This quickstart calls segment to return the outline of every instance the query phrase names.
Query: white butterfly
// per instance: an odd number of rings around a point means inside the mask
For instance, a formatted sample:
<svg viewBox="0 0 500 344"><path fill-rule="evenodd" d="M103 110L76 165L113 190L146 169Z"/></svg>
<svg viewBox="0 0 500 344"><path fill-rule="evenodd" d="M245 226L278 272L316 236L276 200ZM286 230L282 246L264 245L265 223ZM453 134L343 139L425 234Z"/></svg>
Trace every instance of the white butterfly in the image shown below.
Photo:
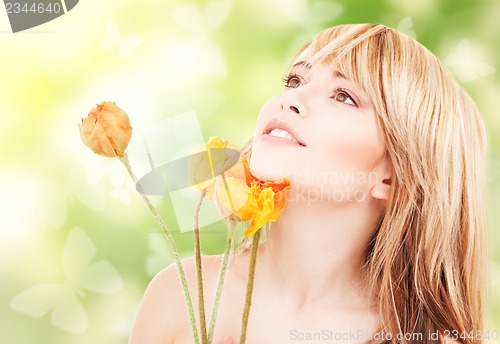
<svg viewBox="0 0 500 344"><path fill-rule="evenodd" d="M119 50L119 55L121 58L125 58L131 55L131 53L143 43L144 39L143 37L138 35L134 35L126 37L122 37L117 27L112 23L108 22L105 35L102 42L102 47L105 49L109 49L118 46Z"/></svg>
<svg viewBox="0 0 500 344"><path fill-rule="evenodd" d="M495 73L496 69L488 64L479 61L478 53L472 49L470 42L466 39L462 39L456 47L455 51L449 54L444 61L445 64L451 67L455 67L456 71L458 72L460 81L464 83L475 80L480 77Z"/></svg>
<svg viewBox="0 0 500 344"><path fill-rule="evenodd" d="M315 34L323 28L329 23L331 23L343 13L344 9L343 5L334 1L317 1L313 2L306 0L276 0L284 16L285 16L290 20L303 27L302 34L299 35L290 43L288 52L285 56L286 64L290 60L301 47Z"/></svg>
<svg viewBox="0 0 500 344"><path fill-rule="evenodd" d="M323 26L327 23L331 22L341 15L344 10L344 6L341 4L334 1L317 1L311 4L310 1L304 0L277 0L280 7L281 7L282 13L292 21L306 28L308 28L313 32L318 31L319 27Z"/></svg>
<svg viewBox="0 0 500 344"><path fill-rule="evenodd" d="M344 6L341 4L334 1L318 1L311 6L309 12L309 20L312 24L313 21L316 25L319 24L323 25L332 21L341 15L344 10Z"/></svg>
<svg viewBox="0 0 500 344"><path fill-rule="evenodd" d="M174 7L171 13L172 19L180 25L194 33L201 33L205 35L216 30L218 28L227 20L232 9L233 4L233 0L218 0L214 1L210 1L206 6L204 10L197 4L193 3L182 4Z"/></svg>
<svg viewBox="0 0 500 344"><path fill-rule="evenodd" d="M412 31L413 27L412 18L409 16L407 16L401 20L398 25L397 28L398 31L402 32L411 37L414 39L416 39L416 33L413 29Z"/></svg>
<svg viewBox="0 0 500 344"><path fill-rule="evenodd" d="M170 45L166 52L166 71L170 79L177 80L176 83L180 88L184 81L189 85L193 83L185 75L196 77L198 83L198 74L209 75L217 77L223 77L226 73L226 64L224 56L217 45L211 42L209 38L209 34L220 28L229 17L233 6L233 0L213 0L208 2L204 8L195 3L188 3L176 6L172 9L171 14L172 19L179 25L190 31L193 36L191 39L178 41Z"/></svg>
<svg viewBox="0 0 500 344"><path fill-rule="evenodd" d="M15 296L10 303L11 309L35 317L41 317L52 311L51 320L52 324L66 331L76 333L84 333L88 327L88 315L80 299L85 296L84 290L105 294L115 293L121 290L123 286L122 280L116 269L107 261L102 260L91 263L96 254L96 247L82 228L75 227L70 232L65 243L62 257L63 269L66 277L63 283L40 284L26 290Z"/></svg>

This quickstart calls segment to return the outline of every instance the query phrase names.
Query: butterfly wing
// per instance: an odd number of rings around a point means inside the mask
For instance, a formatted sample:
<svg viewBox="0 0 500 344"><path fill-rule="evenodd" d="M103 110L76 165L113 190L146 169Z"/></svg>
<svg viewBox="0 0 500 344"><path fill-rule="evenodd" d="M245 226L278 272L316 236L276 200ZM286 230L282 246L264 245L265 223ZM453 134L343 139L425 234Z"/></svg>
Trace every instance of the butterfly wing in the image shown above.
<svg viewBox="0 0 500 344"><path fill-rule="evenodd" d="M108 21L106 28L104 37L102 41L102 47L105 49L109 49L111 48L120 42L120 33L118 29L113 23L109 22Z"/></svg>
<svg viewBox="0 0 500 344"><path fill-rule="evenodd" d="M461 68L460 75L460 80L463 82L467 82L472 81L476 79L481 76L485 76L493 73L497 70L488 64L477 60L477 56L475 56L474 51L471 44L469 40L463 38L459 43L456 48L456 52L449 55L445 62L451 62L451 65L457 65Z"/></svg>
<svg viewBox="0 0 500 344"><path fill-rule="evenodd" d="M96 251L96 247L82 228L74 227L69 233L64 246L62 258L63 269L67 277L71 280L71 274L74 274L90 264L91 260L95 257Z"/></svg>
<svg viewBox="0 0 500 344"><path fill-rule="evenodd" d="M496 68L486 63L480 62L479 61L476 65L476 68L477 72L480 76L484 76L492 74L496 72Z"/></svg>
<svg viewBox="0 0 500 344"><path fill-rule="evenodd" d="M220 0L218 1L212 1L207 4L204 16L205 27L204 28L205 31L212 32L223 25L228 19L232 9L233 5L233 0Z"/></svg>
<svg viewBox="0 0 500 344"><path fill-rule="evenodd" d="M40 317L44 315L52 309L57 304L59 296L64 289L64 286L59 284L41 284L30 288L16 295L10 302L10 306L13 310L35 317Z"/></svg>
<svg viewBox="0 0 500 344"><path fill-rule="evenodd" d="M202 14L199 5L191 3L185 4L174 7L171 13L171 17L176 23L189 30L193 32L196 32L200 22L202 22Z"/></svg>
<svg viewBox="0 0 500 344"><path fill-rule="evenodd" d="M66 287L60 295L56 304L53 309L51 320L54 325L66 331L74 333L83 333L87 331L88 327L88 316L81 302L75 294L74 291Z"/></svg>
<svg viewBox="0 0 500 344"><path fill-rule="evenodd" d="M74 291L67 285L59 284L40 284L24 291L17 295L11 300L10 305L13 310L35 317L42 317L52 309L52 314L51 318L52 324L66 331L76 333L82 333L86 331L88 327L88 318L83 306L76 296Z"/></svg>
<svg viewBox="0 0 500 344"><path fill-rule="evenodd" d="M344 10L344 6L336 2L319 1L314 4L310 9L310 15L311 21L319 23L326 23L331 22L341 15Z"/></svg>
<svg viewBox="0 0 500 344"><path fill-rule="evenodd" d="M399 23L397 27L397 30L402 32L415 39L416 39L416 34L414 30L412 30L413 26L412 18L409 16L404 17Z"/></svg>
<svg viewBox="0 0 500 344"><path fill-rule="evenodd" d="M123 282L121 276L111 263L107 261L101 260L87 266L78 272L71 273L70 278L77 283L79 287L98 293L109 294L115 293L119 291L123 288Z"/></svg>
<svg viewBox="0 0 500 344"><path fill-rule="evenodd" d="M131 53L143 43L144 39L142 36L134 35L133 35L120 40L120 46L119 53L120 57L125 58L131 55Z"/></svg>
<svg viewBox="0 0 500 344"><path fill-rule="evenodd" d="M123 286L122 280L116 269L107 261L103 260L91 263L96 253L96 247L83 229L76 227L71 230L66 241L63 252L63 263L64 271L70 284L76 289L83 288L94 292L103 293L113 293L119 291Z"/></svg>

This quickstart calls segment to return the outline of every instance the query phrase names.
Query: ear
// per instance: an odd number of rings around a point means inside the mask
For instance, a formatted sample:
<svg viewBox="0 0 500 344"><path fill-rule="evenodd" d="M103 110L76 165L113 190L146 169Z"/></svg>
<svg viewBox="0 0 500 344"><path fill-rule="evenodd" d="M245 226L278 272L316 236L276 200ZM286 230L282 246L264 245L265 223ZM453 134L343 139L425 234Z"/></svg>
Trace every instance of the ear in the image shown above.
<svg viewBox="0 0 500 344"><path fill-rule="evenodd" d="M390 195L391 185L391 178L390 176L386 178L385 178L374 185L370 191L370 194L373 198L381 200L388 200Z"/></svg>

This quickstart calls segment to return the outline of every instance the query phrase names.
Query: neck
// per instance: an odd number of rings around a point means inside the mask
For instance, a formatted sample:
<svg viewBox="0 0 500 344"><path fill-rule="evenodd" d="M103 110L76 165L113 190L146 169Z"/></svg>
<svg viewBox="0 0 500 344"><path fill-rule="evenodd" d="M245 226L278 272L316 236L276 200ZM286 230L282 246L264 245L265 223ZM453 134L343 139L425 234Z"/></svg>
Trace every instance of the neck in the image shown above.
<svg viewBox="0 0 500 344"><path fill-rule="evenodd" d="M377 219L370 207L364 203L355 202L342 205L327 203L306 204L292 201L287 204L278 221L272 224L267 243L264 243L261 255L265 256L262 268L273 278L281 293L289 294L291 298L297 299L296 308L324 302L325 297L337 306L341 304L350 307L359 307L368 302L365 296L362 268L366 249L375 229Z"/></svg>

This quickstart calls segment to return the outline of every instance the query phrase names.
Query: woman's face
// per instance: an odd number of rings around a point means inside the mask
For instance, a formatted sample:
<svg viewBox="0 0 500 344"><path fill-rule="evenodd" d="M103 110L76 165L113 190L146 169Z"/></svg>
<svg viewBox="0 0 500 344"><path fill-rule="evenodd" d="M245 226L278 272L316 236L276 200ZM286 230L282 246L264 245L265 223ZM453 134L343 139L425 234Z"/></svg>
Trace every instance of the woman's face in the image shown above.
<svg viewBox="0 0 500 344"><path fill-rule="evenodd" d="M313 68L305 61L297 61L285 79L285 86L282 92L272 97L262 108L258 117L249 168L258 179L271 180L283 177L289 178L293 187L299 190L313 191L322 198L327 197L342 201L367 195L372 185L386 177L389 164L384 155L385 147L378 130L375 112L368 96L333 68L322 65Z"/></svg>

